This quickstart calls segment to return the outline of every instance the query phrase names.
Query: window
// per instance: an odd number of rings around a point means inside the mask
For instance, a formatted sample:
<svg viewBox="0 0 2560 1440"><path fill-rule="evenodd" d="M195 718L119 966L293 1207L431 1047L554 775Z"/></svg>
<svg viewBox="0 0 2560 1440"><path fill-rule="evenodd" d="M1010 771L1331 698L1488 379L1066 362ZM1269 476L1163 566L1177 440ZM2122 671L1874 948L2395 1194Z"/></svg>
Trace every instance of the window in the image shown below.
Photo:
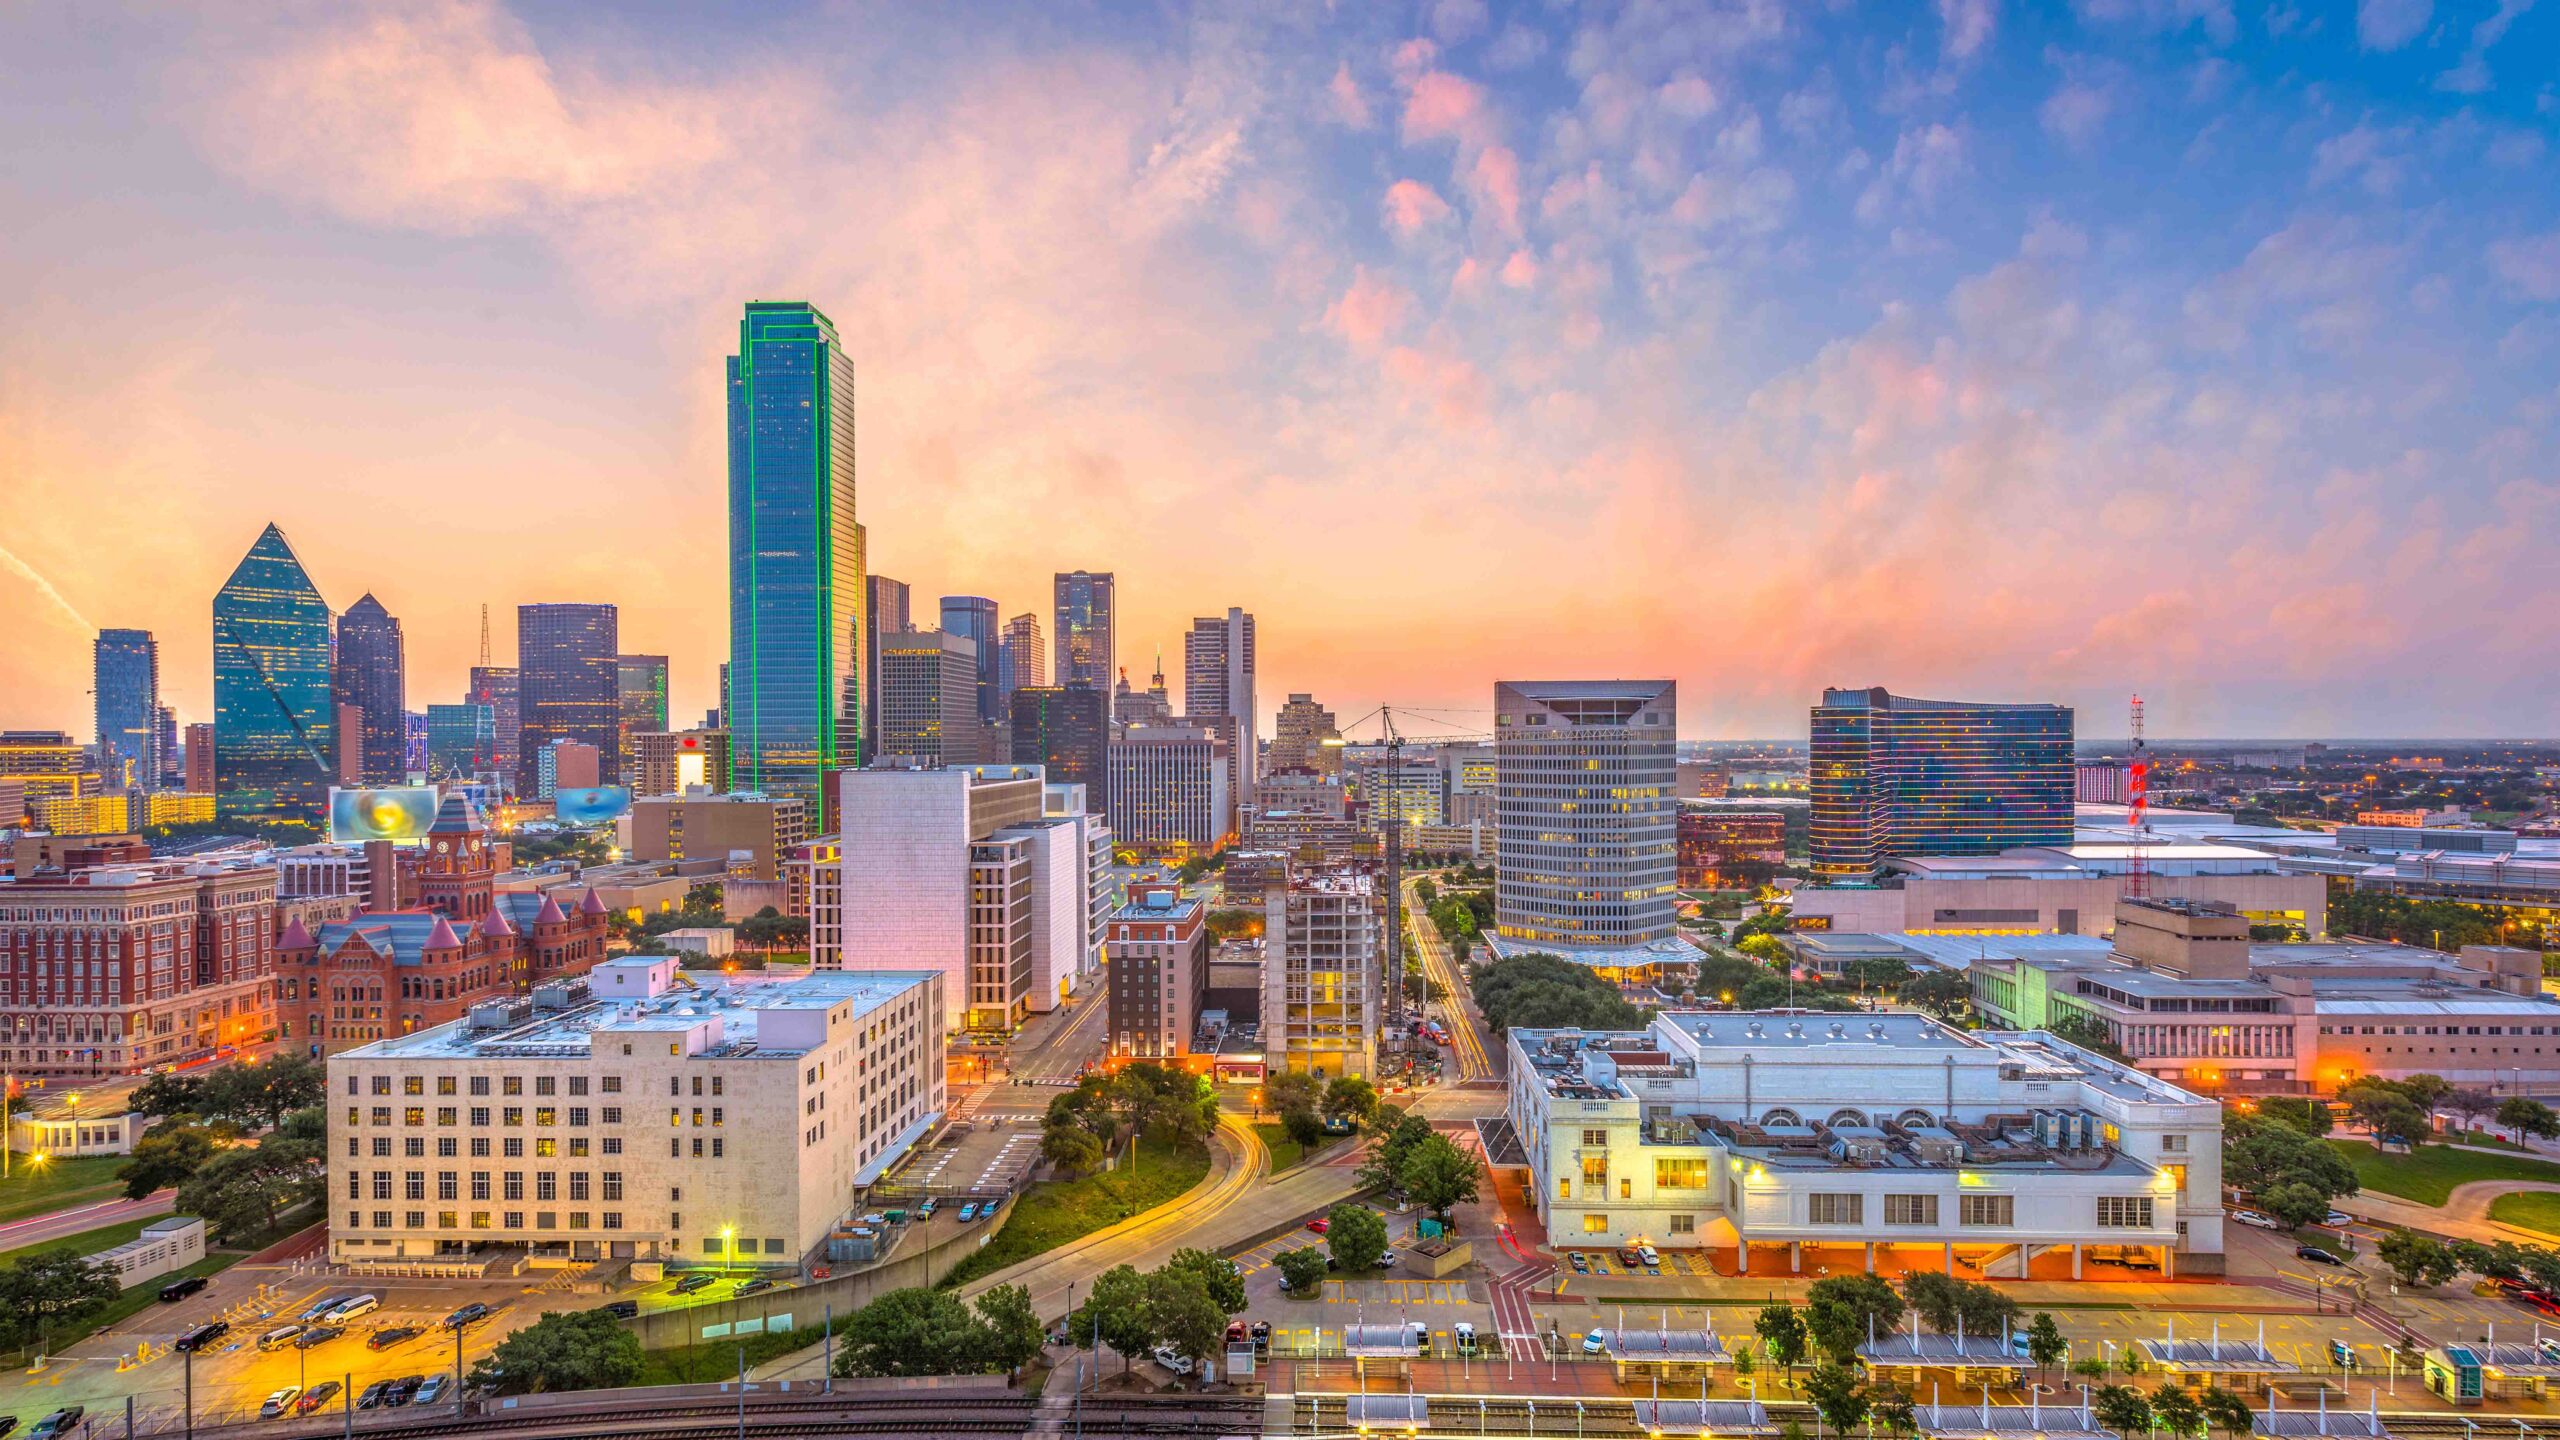
<svg viewBox="0 0 2560 1440"><path fill-rule="evenodd" d="M1586 1234L1606 1234L1609 1228L1607 1215L1603 1213L1586 1213L1583 1217L1583 1229Z"/></svg>
<svg viewBox="0 0 2560 1440"><path fill-rule="evenodd" d="M2014 1195L1966 1195L1960 1197L1960 1224L1967 1226L1983 1226L2006 1227L2014 1225Z"/></svg>
<svg viewBox="0 0 2560 1440"><path fill-rule="evenodd" d="M503 1198L510 1200L522 1200L524 1196L524 1177L522 1171L508 1171L503 1173Z"/></svg>
<svg viewBox="0 0 2560 1440"><path fill-rule="evenodd" d="M1696 1190L1706 1188L1710 1180L1708 1162L1702 1157L1692 1158L1658 1158L1655 1163L1655 1184L1658 1189Z"/></svg>
<svg viewBox="0 0 2560 1440"><path fill-rule="evenodd" d="M1630 1178L1622 1177L1619 1181L1619 1198L1623 1200L1632 1198L1632 1182Z"/></svg>
<svg viewBox="0 0 2560 1440"><path fill-rule="evenodd" d="M1938 1197L1933 1194L1889 1194L1884 1197L1884 1223L1890 1225L1923 1226L1936 1225L1938 1217Z"/></svg>
<svg viewBox="0 0 2560 1440"><path fill-rule="evenodd" d="M1863 1223L1863 1196L1856 1194L1817 1193L1808 1194L1808 1223L1850 1225Z"/></svg>
<svg viewBox="0 0 2560 1440"><path fill-rule="evenodd" d="M2151 1228L2154 1223L2153 1199L2147 1196L2105 1196L2098 1199L2097 1225L2101 1228Z"/></svg>
<svg viewBox="0 0 2560 1440"><path fill-rule="evenodd" d="M1669 1233L1677 1235L1687 1235L1695 1233L1696 1216L1692 1214L1674 1214L1669 1217Z"/></svg>
<svg viewBox="0 0 2560 1440"><path fill-rule="evenodd" d="M1569 1199L1572 1195L1572 1180L1568 1177L1559 1177L1557 1181L1558 1199Z"/></svg>
<svg viewBox="0 0 2560 1440"><path fill-rule="evenodd" d="M2187 1149L2187 1136L2183 1134L2166 1134L2161 1137L2160 1149L2164 1153L2181 1153Z"/></svg>
<svg viewBox="0 0 2560 1440"><path fill-rule="evenodd" d="M1582 1178L1586 1183L1605 1186L1607 1175L1607 1156L1586 1156L1582 1162Z"/></svg>
<svg viewBox="0 0 2560 1440"><path fill-rule="evenodd" d="M1586 1129L1581 1132L1581 1144L1586 1147L1606 1147L1608 1143L1608 1132L1604 1129Z"/></svg>
<svg viewBox="0 0 2560 1440"><path fill-rule="evenodd" d="M610 1201L620 1201L623 1197L623 1177L621 1172L609 1172L602 1173L602 1199Z"/></svg>

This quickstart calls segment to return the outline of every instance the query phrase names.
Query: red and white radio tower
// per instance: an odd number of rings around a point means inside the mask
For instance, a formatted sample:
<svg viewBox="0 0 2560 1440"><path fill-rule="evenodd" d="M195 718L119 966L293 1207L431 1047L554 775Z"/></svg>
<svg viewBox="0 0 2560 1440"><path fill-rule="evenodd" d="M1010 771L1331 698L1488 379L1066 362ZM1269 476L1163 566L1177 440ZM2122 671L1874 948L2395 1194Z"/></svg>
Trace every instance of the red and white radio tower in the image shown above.
<svg viewBox="0 0 2560 1440"><path fill-rule="evenodd" d="M2126 895L2130 898L2144 898L2148 892L2148 859L2147 791L2149 766L2144 737L2144 703L2138 695L2131 700L2131 756L2128 768L2128 820L2132 835L2126 878Z"/></svg>

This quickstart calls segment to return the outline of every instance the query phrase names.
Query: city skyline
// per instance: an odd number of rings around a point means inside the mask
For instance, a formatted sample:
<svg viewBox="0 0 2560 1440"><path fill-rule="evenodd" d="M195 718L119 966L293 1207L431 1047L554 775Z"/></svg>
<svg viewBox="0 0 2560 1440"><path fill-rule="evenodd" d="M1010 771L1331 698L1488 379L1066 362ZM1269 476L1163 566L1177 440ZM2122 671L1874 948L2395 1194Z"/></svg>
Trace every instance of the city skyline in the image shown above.
<svg viewBox="0 0 2560 1440"><path fill-rule="evenodd" d="M2560 584L2532 547L2559 524L2560 199L2546 184L2560 97L2531 59L2560 35L2553 8L2367 3L2355 15L2089 4L2065 13L1963 0L1875 15L1703 6L1681 19L1450 2L1341 18L894 15L873 26L794 6L736 26L453 3L388 13L99 27L41 8L0 17L0 52L25 59L0 115L44 137L0 187L28 226L0 256L18 297L0 354L0 485L16 519L0 554L0 726L84 729L96 628L148 629L162 646L161 698L195 724L213 714L207 599L267 522L285 529L323 596L374 594L403 623L411 709L460 699L479 607L578 599L620 607L627 644L671 656L671 713L699 716L725 653L722 358L748 300L805 300L836 318L860 373L869 568L1046 617L1053 572L1112 572L1121 663L1177 648L1189 617L1236 604L1263 621L1261 693L1481 714L1505 674L1667 675L1682 686L1684 738L1799 738L1806 705L1833 684L2073 705L2096 737L2139 689L2160 737L2475 737L2548 731L2560 691Z"/></svg>

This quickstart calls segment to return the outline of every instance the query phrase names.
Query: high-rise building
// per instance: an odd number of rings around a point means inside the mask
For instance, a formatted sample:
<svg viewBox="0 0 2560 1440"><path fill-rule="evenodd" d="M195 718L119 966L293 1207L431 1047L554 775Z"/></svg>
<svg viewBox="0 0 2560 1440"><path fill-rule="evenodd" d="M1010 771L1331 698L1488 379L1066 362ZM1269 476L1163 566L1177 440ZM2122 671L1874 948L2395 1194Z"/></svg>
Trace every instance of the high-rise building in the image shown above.
<svg viewBox="0 0 2560 1440"><path fill-rule="evenodd" d="M222 816L323 824L337 756L332 678L332 628L330 611L279 528L270 523L214 597L212 618L217 808Z"/></svg>
<svg viewBox="0 0 2560 1440"><path fill-rule="evenodd" d="M427 710L427 775L432 779L464 779L499 771L494 707L478 703L430 704Z"/></svg>
<svg viewBox="0 0 2560 1440"><path fill-rule="evenodd" d="M866 604L864 617L865 655L863 668L865 757L885 753L881 746L880 716L877 691L880 681L880 642L884 636L895 635L913 628L910 604L911 590L905 582L865 573Z"/></svg>
<svg viewBox="0 0 2560 1440"><path fill-rule="evenodd" d="M1174 723L1175 718L1161 658L1159 653L1149 687L1142 691L1132 689L1124 667L1114 687L1108 713L1117 732L1144 726L1160 726Z"/></svg>
<svg viewBox="0 0 2560 1440"><path fill-rule="evenodd" d="M2069 707L2050 704L2007 704L1918 700L1876 689L1828 689L1811 718L1811 856L1817 875L1854 879L1872 875L1888 859L1913 856L1988 856L2018 847L2068 845L2073 839L2075 783L2074 714Z"/></svg>
<svg viewBox="0 0 2560 1440"><path fill-rule="evenodd" d="M512 785L519 772L521 728L520 670L516 667L473 666L469 673L468 703L490 706L494 719L496 768Z"/></svg>
<svg viewBox="0 0 2560 1440"><path fill-rule="evenodd" d="M1692 955L1674 936L1676 691L1671 681L1500 682L1496 688L1497 952L1550 952L1605 969L1642 969L1664 958L1651 948L1662 944Z"/></svg>
<svg viewBox="0 0 2560 1440"><path fill-rule="evenodd" d="M1237 813L1252 806L1259 765L1259 747L1255 684L1257 667L1254 617L1233 606L1223 616L1196 618L1185 642L1185 723L1207 727L1229 742L1230 769L1229 802Z"/></svg>
<svg viewBox="0 0 2560 1440"><path fill-rule="evenodd" d="M158 707L155 747L157 755L160 787L172 789L182 788L184 779L179 738L179 728L174 707L164 704Z"/></svg>
<svg viewBox="0 0 2560 1440"><path fill-rule="evenodd" d="M1316 702L1310 694L1291 694L1277 713L1274 739L1269 756L1270 771L1305 770L1324 776L1338 776L1341 769L1341 748L1325 742L1342 738L1334 712Z"/></svg>
<svg viewBox="0 0 2560 1440"><path fill-rule="evenodd" d="M520 717L516 784L519 794L548 794L538 788L539 757L546 747L559 740L572 740L597 749L602 758L600 783L615 783L618 776L619 728L618 610L610 604L549 603L519 605L519 681Z"/></svg>
<svg viewBox="0 0 2560 1440"><path fill-rule="evenodd" d="M1054 578L1054 624L1052 632L1055 657L1051 678L1058 685L1083 683L1107 692L1117 674L1114 656L1115 579L1113 573L1079 571L1057 573Z"/></svg>
<svg viewBox="0 0 2560 1440"><path fill-rule="evenodd" d="M636 736L645 733L668 730L668 657L661 655L622 655L617 657L620 772L627 783L637 768Z"/></svg>
<svg viewBox="0 0 2560 1440"><path fill-rule="evenodd" d="M789 851L809 838L809 823L814 807L796 797L698 791L637 798L631 807L631 858L642 861L723 860L730 878L772 881L782 878L779 863Z"/></svg>
<svg viewBox="0 0 2560 1440"><path fill-rule="evenodd" d="M123 784L157 789L161 782L159 671L156 641L148 630L103 629L95 639L93 681L99 768L111 777L124 775Z"/></svg>
<svg viewBox="0 0 2560 1440"><path fill-rule="evenodd" d="M750 302L744 310L738 353L727 360L730 500L730 674L721 717L732 738L736 783L743 788L819 802L824 771L862 764L864 556L856 518L855 369L827 316L804 302Z"/></svg>
<svg viewBox="0 0 2560 1440"><path fill-rule="evenodd" d="M1108 811L1108 779L1109 726L1100 690L1080 684L1067 686L1025 686L1011 696L1010 757L1014 764L1040 764L1054 782L1080 785L1086 788L1089 802L1098 813Z"/></svg>
<svg viewBox="0 0 2560 1440"><path fill-rule="evenodd" d="M191 793L212 794L215 790L217 745L214 726L211 722L190 723L185 728L184 757L184 788Z"/></svg>
<svg viewBox="0 0 2560 1440"><path fill-rule="evenodd" d="M997 603L990 598L967 596L943 596L940 601L940 629L970 642L975 651L977 667L975 711L981 724L992 725L1004 719L999 686L999 628Z"/></svg>
<svg viewBox="0 0 2560 1440"><path fill-rule="evenodd" d="M334 686L339 706L355 708L358 732L353 738L356 776L366 785L394 785L406 778L404 641L401 625L369 592L339 618Z"/></svg>
<svg viewBox="0 0 2560 1440"><path fill-rule="evenodd" d="M882 638L880 675L882 742L880 754L924 757L948 764L974 764L983 760L981 731L976 708L977 686L975 647L965 639L939 630L910 630ZM746 784L742 770L738 783Z"/></svg>
<svg viewBox="0 0 2560 1440"><path fill-rule="evenodd" d="M637 769L631 783L635 796L680 794L699 786L725 793L731 786L730 740L726 732L713 727L679 732L644 733L637 738Z"/></svg>
<svg viewBox="0 0 2560 1440"><path fill-rule="evenodd" d="M1109 748L1108 813L1113 829L1128 846L1180 859L1212 852L1232 837L1235 810L1228 793L1231 764L1228 743L1210 730L1190 725L1136 727L1114 737Z"/></svg>
<svg viewBox="0 0 2560 1440"><path fill-rule="evenodd" d="M1211 948L1204 900L1182 895L1180 885L1167 881L1133 882L1126 901L1112 916L1108 928L1107 1047L1113 1057L1161 1061L1185 1055L1206 999Z"/></svg>
<svg viewBox="0 0 2560 1440"><path fill-rule="evenodd" d="M1000 712L1009 713L1009 696L1024 687L1047 685L1048 655L1037 614L1027 612L1007 620L1000 634L997 651L997 684Z"/></svg>
<svg viewBox="0 0 2560 1440"><path fill-rule="evenodd" d="M564 738L550 741L535 752L536 772L532 795L541 799L555 799L561 791L593 787L604 783L603 763L608 752L586 742Z"/></svg>
<svg viewBox="0 0 2560 1440"><path fill-rule="evenodd" d="M1373 1075L1382 1019L1381 918L1375 879L1358 869L1292 871L1271 886L1264 904L1266 927L1262 1004L1263 1046L1268 1069L1329 1077Z"/></svg>

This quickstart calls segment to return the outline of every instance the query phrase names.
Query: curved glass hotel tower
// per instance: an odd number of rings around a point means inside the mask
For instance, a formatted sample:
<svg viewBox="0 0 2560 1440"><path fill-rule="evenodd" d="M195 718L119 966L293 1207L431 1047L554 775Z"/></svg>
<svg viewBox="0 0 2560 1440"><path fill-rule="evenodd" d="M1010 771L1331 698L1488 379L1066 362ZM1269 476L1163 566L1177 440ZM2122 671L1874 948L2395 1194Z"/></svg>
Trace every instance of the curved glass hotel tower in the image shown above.
<svg viewBox="0 0 2560 1440"><path fill-rule="evenodd" d="M860 527L856 524L854 370L828 317L804 302L750 302L744 310L739 353L729 358L731 653L725 720L731 733L734 788L820 801L823 771L861 765L864 579Z"/></svg>
<svg viewBox="0 0 2560 1440"><path fill-rule="evenodd" d="M2074 713L2064 705L1921 701L1877 689L1827 691L1811 715L1810 848L1817 875L1852 880L1872 876L1887 859L1906 856L1986 856L2019 847L2071 844L2074 819Z"/></svg>
<svg viewBox="0 0 2560 1440"><path fill-rule="evenodd" d="M325 816L336 751L332 674L332 616L280 529L270 523L215 596L212 613L215 702L215 775L218 814L320 824Z"/></svg>

